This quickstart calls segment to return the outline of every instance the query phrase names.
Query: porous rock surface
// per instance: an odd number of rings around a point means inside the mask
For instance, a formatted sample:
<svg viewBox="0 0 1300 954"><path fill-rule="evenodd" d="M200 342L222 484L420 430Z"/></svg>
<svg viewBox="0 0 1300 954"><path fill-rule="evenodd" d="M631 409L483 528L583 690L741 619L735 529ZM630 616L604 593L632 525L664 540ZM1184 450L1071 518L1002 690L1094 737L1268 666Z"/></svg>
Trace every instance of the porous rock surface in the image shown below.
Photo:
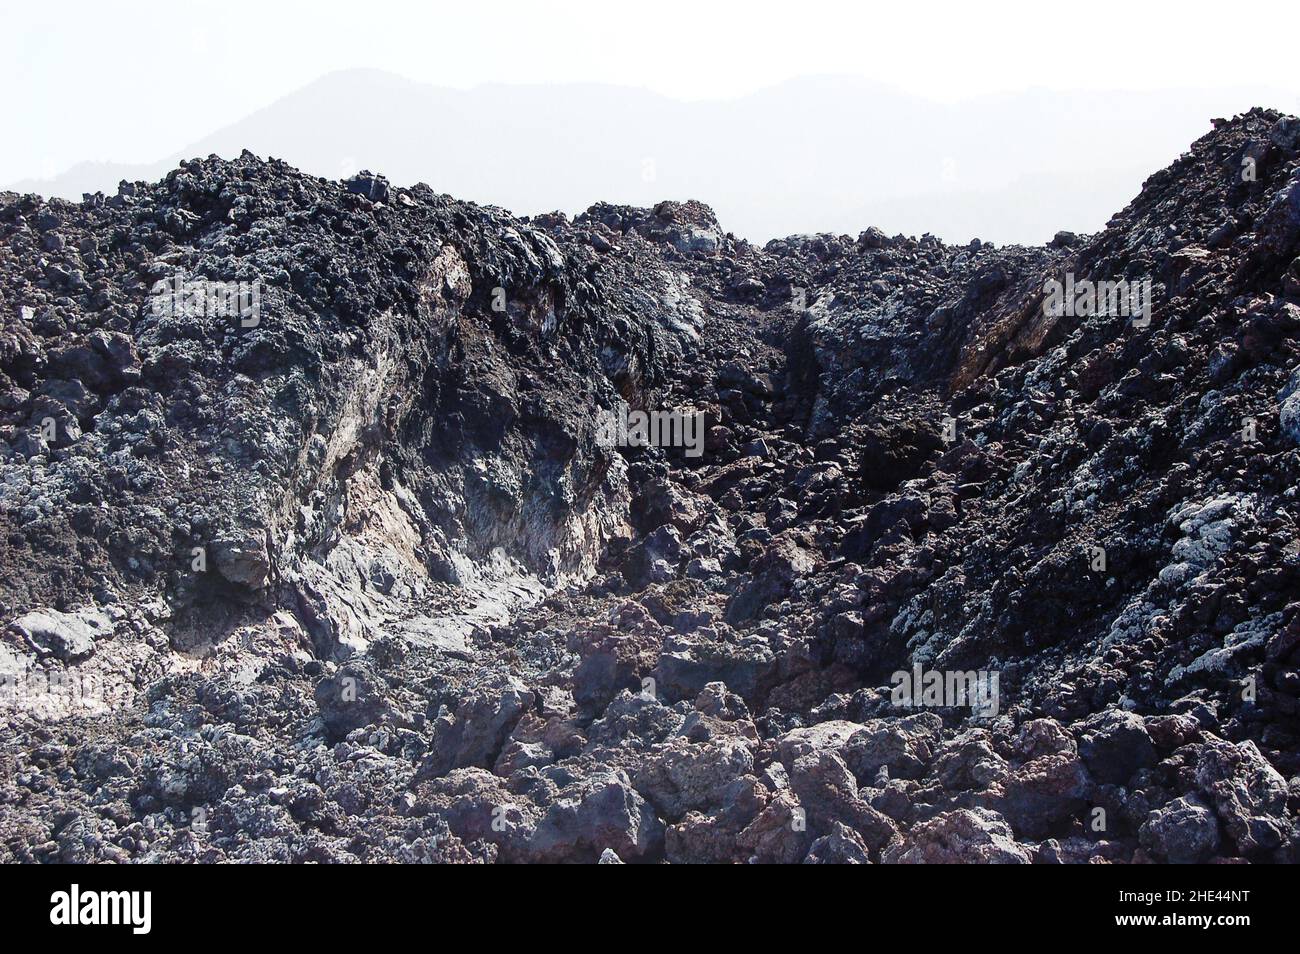
<svg viewBox="0 0 1300 954"><path fill-rule="evenodd" d="M0 193L0 860L15 861L1042 863L1300 860L1300 501L1300 122L1259 110L1219 122L1093 237L1062 234L1044 248L959 246L880 233L791 237L757 248L727 233L697 201L521 218L366 174L336 184L254 156L190 161L157 184L133 183L77 203ZM1048 314L1043 282L1063 276L1152 283L1151 322L1110 314ZM673 408L704 414L703 453L602 442L600 412ZM997 673L996 712L951 703L904 708L890 695L896 671ZM261 290L255 315L152 307L179 280L249 283Z"/></svg>

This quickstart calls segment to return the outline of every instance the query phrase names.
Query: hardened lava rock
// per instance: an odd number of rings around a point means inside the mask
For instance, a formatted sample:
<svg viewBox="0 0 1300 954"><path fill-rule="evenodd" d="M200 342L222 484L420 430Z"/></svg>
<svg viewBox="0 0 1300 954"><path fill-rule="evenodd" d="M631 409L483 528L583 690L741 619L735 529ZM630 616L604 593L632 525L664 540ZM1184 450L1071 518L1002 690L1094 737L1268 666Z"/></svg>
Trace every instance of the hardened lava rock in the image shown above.
<svg viewBox="0 0 1300 954"><path fill-rule="evenodd" d="M699 201L520 218L364 172L337 184L253 156L189 161L157 184L131 183L77 203L0 193L0 860L31 862L1111 863L1300 860L1300 501L1300 121L1258 109L1216 125L1093 236L1062 232L1041 248L962 245L884 234L797 236L756 247L726 232ZM683 428L635 441L637 416ZM1065 307L1050 307L1052 283L1083 291Z"/></svg>

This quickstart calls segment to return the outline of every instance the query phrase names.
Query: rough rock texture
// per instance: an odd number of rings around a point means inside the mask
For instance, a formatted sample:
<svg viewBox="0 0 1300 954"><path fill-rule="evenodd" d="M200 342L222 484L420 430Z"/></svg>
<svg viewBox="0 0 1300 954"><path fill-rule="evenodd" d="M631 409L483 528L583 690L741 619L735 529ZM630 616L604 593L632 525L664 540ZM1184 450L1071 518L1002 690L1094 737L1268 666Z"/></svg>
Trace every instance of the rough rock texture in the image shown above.
<svg viewBox="0 0 1300 954"><path fill-rule="evenodd" d="M697 201L522 219L365 173L335 184L247 155L186 163L158 184L130 183L77 204L0 194L0 859L11 861L205 861L1017 863L1300 861L1300 500L1300 122L1256 110L1216 125L1094 236L1065 236L1042 248L949 247L930 237L805 235L754 247L727 233ZM672 410L701 414L701 451L601 439L602 415ZM1105 309L1045 309L1046 281L1150 281L1150 322ZM979 678L973 697L894 691L911 674ZM223 309L210 283L256 288L258 298Z"/></svg>

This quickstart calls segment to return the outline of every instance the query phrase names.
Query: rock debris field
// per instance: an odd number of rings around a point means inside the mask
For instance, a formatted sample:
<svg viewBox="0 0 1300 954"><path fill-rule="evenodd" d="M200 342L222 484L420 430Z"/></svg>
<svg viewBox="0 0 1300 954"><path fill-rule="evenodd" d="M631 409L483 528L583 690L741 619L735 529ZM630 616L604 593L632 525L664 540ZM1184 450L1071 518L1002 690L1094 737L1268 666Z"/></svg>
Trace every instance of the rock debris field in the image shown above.
<svg viewBox="0 0 1300 954"><path fill-rule="evenodd" d="M335 183L256 156L188 161L157 184L131 183L76 203L0 192L0 860L11 862L1147 863L1300 861L1300 120L1260 109L1219 121L1094 236L1061 233L1044 247L957 246L880 232L790 237L759 248L730 234L695 200L522 218L366 173Z"/></svg>

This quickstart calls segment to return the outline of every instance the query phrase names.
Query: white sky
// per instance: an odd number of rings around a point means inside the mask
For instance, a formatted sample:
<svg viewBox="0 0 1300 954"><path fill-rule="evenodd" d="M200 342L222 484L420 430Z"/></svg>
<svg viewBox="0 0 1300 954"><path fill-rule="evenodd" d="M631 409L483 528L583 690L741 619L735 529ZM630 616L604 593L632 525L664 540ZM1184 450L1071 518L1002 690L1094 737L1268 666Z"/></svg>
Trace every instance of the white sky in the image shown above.
<svg viewBox="0 0 1300 954"><path fill-rule="evenodd" d="M391 2L387 0L105 2L101 0L1 0L0 24L6 43L0 62L0 96L6 140L0 152L0 183L57 173L79 160L153 161L336 69L373 66L426 82L463 88L487 82L530 83L594 81L643 87L681 98L725 98L808 74L853 74L949 102L984 93L1039 87L1081 89L1271 86L1285 90L1292 102L1272 104L1300 113L1300 71L1296 65L1300 2L1155 2L1100 0L1054 7L1045 2L920 0L887 2L667 0Z"/></svg>

